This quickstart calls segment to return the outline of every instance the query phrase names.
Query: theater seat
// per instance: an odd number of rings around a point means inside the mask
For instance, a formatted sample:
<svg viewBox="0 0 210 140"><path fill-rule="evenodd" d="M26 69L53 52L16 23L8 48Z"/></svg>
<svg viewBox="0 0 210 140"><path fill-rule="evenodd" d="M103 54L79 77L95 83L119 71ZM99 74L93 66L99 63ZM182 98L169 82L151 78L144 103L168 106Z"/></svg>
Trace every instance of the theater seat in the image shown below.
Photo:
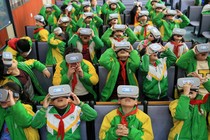
<svg viewBox="0 0 210 140"><path fill-rule="evenodd" d="M38 59L37 55L37 51L36 42L32 42L32 50L28 56L26 57L29 59Z"/></svg>
<svg viewBox="0 0 210 140"><path fill-rule="evenodd" d="M99 99L100 97L100 96L105 84L106 84L106 80L108 72L108 70L107 70L102 66L98 66L98 70L99 80Z"/></svg>
<svg viewBox="0 0 210 140"><path fill-rule="evenodd" d="M38 60L43 63L45 64L46 60L46 57L48 49L48 43L46 42L37 42L37 48Z"/></svg>

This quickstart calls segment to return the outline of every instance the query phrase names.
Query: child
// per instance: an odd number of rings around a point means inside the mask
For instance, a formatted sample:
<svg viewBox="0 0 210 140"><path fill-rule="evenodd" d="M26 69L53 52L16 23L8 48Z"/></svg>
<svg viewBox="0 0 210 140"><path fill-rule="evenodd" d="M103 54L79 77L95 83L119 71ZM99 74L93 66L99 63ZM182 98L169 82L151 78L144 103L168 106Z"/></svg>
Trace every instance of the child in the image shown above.
<svg viewBox="0 0 210 140"><path fill-rule="evenodd" d="M130 18L131 16L130 24L134 25L134 27L138 25L138 23L137 19L139 15L140 11L141 13L142 7L142 3L141 2L138 2L134 3L134 6L130 12Z"/></svg>
<svg viewBox="0 0 210 140"><path fill-rule="evenodd" d="M133 48L129 42L125 41L123 42L115 42L115 43L112 48L107 49L101 56L99 60L100 65L105 67L109 72L106 82L101 94L101 101L113 101L117 100L117 89L118 85L138 85L138 81L137 80L135 74L139 66L140 60L138 53L135 49L134 51Z"/></svg>
<svg viewBox="0 0 210 140"><path fill-rule="evenodd" d="M58 27L54 29L54 33L51 33L48 40L48 49L46 57L46 65L54 65L60 62L65 58L63 57L66 46L66 42L65 44L66 38L64 32L62 31L60 27Z"/></svg>
<svg viewBox="0 0 210 140"><path fill-rule="evenodd" d="M183 54L187 52L189 50L187 46L184 42L184 38L182 37L186 34L186 30L185 29L175 28L173 30L172 36L168 43L164 46L167 47L176 55L177 59L178 58Z"/></svg>
<svg viewBox="0 0 210 140"><path fill-rule="evenodd" d="M98 80L98 76L94 67L90 62L84 59L81 53L80 52L79 54L77 49L73 49L69 47L66 50L64 55L66 59L56 65L56 69L53 78L53 85L69 84L72 88L72 91L83 101L91 101L96 100L97 96L95 91L93 90L93 86L97 84L99 79Z"/></svg>
<svg viewBox="0 0 210 140"><path fill-rule="evenodd" d="M43 90L36 77L32 70L34 68L43 73L43 75L47 77L48 78L50 77L50 73L44 64L43 64L36 60L32 59L22 62L18 62L12 58L12 54L9 52L3 52L3 55L1 60L0 61L3 61L3 66L1 66L2 70L0 70L2 72L4 72L0 74L4 76L4 79L0 79L4 84L4 80L9 80L13 81L19 85L23 91L23 94L20 94L20 98L23 102L28 103L35 103L39 102L43 100L46 94L47 93ZM37 92L39 93L35 92L35 88Z"/></svg>
<svg viewBox="0 0 210 140"><path fill-rule="evenodd" d="M174 125L169 134L168 140L180 139L193 140L193 139L200 140L208 140L208 133L207 129L206 116L207 112L210 112L210 99L208 95L203 97L203 96L199 94L200 79L196 78L180 78L177 83L180 90L182 90L182 93L179 99L175 100L170 103L169 108L171 112L172 118L173 116ZM210 91L210 85L205 84L205 88L209 91Z"/></svg>
<svg viewBox="0 0 210 140"><path fill-rule="evenodd" d="M110 139L111 140L124 139L141 140L139 139L149 140L153 140L154 138L151 122L150 117L142 111L138 109L137 102L137 101L139 94L139 88L136 86L131 86L121 85L117 87L118 102L119 106L118 108L113 110L106 115L103 120L99 134L99 136L100 140Z"/></svg>
<svg viewBox="0 0 210 140"><path fill-rule="evenodd" d="M33 113L32 108L30 105L22 104L20 100L19 101L19 97L21 93L21 89L17 84L12 82L8 82L0 88L0 118L1 116L0 123L0 128L1 132L0 139L3 140L13 140L17 139L22 140L40 140L39 135L37 130L30 128L31 123L33 118L34 112Z"/></svg>
<svg viewBox="0 0 210 140"><path fill-rule="evenodd" d="M120 1L116 0L107 0L105 4L104 2L104 6L103 4L101 11L102 9L102 14L106 15L105 16L105 24L109 23L107 22L109 18L108 16L111 14L116 13L118 14L118 19L119 23L117 24L122 24L122 23L121 19L120 14L123 13L123 12L126 8L124 4Z"/></svg>
<svg viewBox="0 0 210 140"><path fill-rule="evenodd" d="M165 4L155 3L153 7L149 12L149 16L151 21L154 22L153 20L155 16L156 17L159 13L163 12L163 11L166 7L165 8Z"/></svg>
<svg viewBox="0 0 210 140"><path fill-rule="evenodd" d="M174 64L176 60L176 56L169 50L171 49L166 48L159 44L155 43L149 45L146 50L146 54L143 56L142 57L142 62L140 66L140 71L142 72L143 82L143 95L145 100L169 100L168 96L167 95L168 85L167 70L170 66ZM164 56L163 58L159 58L158 55L158 53L163 53L160 55Z"/></svg>
<svg viewBox="0 0 210 140"><path fill-rule="evenodd" d="M207 1L209 2L205 5L204 6L201 12L203 14L210 14L210 0Z"/></svg>
<svg viewBox="0 0 210 140"><path fill-rule="evenodd" d="M154 24L158 27L161 33L161 38L162 36L163 41L168 41L172 35L172 32L175 27L178 28L183 28L187 26L190 22L190 21L181 11L177 10L176 11L174 10L165 10L165 11L158 14L153 20ZM175 19L173 18L177 15L178 17L179 15L181 19Z"/></svg>
<svg viewBox="0 0 210 140"><path fill-rule="evenodd" d="M109 17L108 24L110 28L116 24L118 24L118 14L114 13L115 14L110 14Z"/></svg>
<svg viewBox="0 0 210 140"><path fill-rule="evenodd" d="M17 60L18 62L25 61L32 50L32 49L36 49L34 48L32 48L32 41L30 37L25 36L25 37L18 38L14 38L9 40L8 43L7 47L4 50L4 52L11 52L13 56L13 58Z"/></svg>
<svg viewBox="0 0 210 140"><path fill-rule="evenodd" d="M48 25L53 26L51 27L55 27L57 23L57 19L58 20L61 13L61 11L59 7L55 5L49 4L45 4L41 9L39 13L41 15L44 17L45 21L47 21Z"/></svg>
<svg viewBox="0 0 210 140"><path fill-rule="evenodd" d="M46 24L44 20L44 17L40 15L38 15L34 16L34 17L36 21L36 28L34 30L34 39L37 41L41 41L46 42L48 40L48 36L49 34L48 30L45 29Z"/></svg>
<svg viewBox="0 0 210 140"><path fill-rule="evenodd" d="M93 13L99 17L100 17L102 12L101 11L101 6L97 5L97 0L90 0L91 2L91 9Z"/></svg>
<svg viewBox="0 0 210 140"><path fill-rule="evenodd" d="M46 123L47 131L47 140L56 140L58 139L63 140L70 139L79 140L81 139L80 132L80 126L81 120L84 121L89 121L94 120L97 116L97 112L88 105L81 102L79 98L70 90L70 86L68 85L61 85L59 86L54 86L49 88L49 93L45 98L43 103L43 107L38 111L37 112L33 119L31 126L35 128L40 128L44 126ZM49 107L49 104L53 105Z"/></svg>
<svg viewBox="0 0 210 140"><path fill-rule="evenodd" d="M139 14L137 19L138 23L134 29L134 33L140 42L141 41L145 39L146 39L149 34L149 29L153 27L153 25L151 21L148 21L148 17L149 13L148 11L141 11Z"/></svg>
<svg viewBox="0 0 210 140"><path fill-rule="evenodd" d="M152 43L158 43L162 44L161 34L157 28L153 27L149 29L150 33L147 37L147 39L141 41L137 47L137 51L139 52L140 56L143 56L145 54L146 50L147 47Z"/></svg>
<svg viewBox="0 0 210 140"><path fill-rule="evenodd" d="M163 0L148 0L145 6L145 7L148 11L152 11L151 10L156 3L165 4L161 1Z"/></svg>
<svg viewBox="0 0 210 140"><path fill-rule="evenodd" d="M132 30L125 25L115 24L115 25L108 29L106 31L102 36L101 39L104 43L104 44L107 48L111 48L115 42L128 41L129 41L131 45L132 44L137 40L137 38ZM126 35L128 36L124 36L124 32Z"/></svg>
<svg viewBox="0 0 210 140"><path fill-rule="evenodd" d="M93 63L93 64L97 64L98 63L98 59L96 55L96 50L100 50L104 45L100 38L93 33L92 29L86 28L81 28L78 30L78 34L76 34L69 40L68 45L76 48L81 52L84 58L85 59Z"/></svg>

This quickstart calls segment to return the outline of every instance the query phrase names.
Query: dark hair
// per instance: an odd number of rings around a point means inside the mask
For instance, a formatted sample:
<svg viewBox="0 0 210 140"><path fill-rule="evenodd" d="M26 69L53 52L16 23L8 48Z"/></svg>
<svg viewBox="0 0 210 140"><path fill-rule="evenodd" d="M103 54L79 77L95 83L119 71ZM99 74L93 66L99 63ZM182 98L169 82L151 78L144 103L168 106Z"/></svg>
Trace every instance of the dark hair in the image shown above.
<svg viewBox="0 0 210 140"><path fill-rule="evenodd" d="M22 39L18 40L16 45L17 47L17 49L21 50L23 52L28 52L30 49L31 48L28 40L26 39Z"/></svg>
<svg viewBox="0 0 210 140"><path fill-rule="evenodd" d="M175 41L174 38L175 34L174 33L168 41L170 42L171 41ZM185 42L184 38L182 37L181 41L184 42Z"/></svg>
<svg viewBox="0 0 210 140"><path fill-rule="evenodd" d="M4 75L4 65L2 60L2 56L0 56L0 80L4 80L5 79L3 75Z"/></svg>
<svg viewBox="0 0 210 140"><path fill-rule="evenodd" d="M80 53L80 51L75 47L71 44L70 45L70 46L66 48L64 54L64 58L67 54L72 53Z"/></svg>
<svg viewBox="0 0 210 140"><path fill-rule="evenodd" d="M140 7L142 11L142 7L140 6L135 5L131 11L130 12L130 24L134 24L134 20L136 13L137 9L139 8L137 7Z"/></svg>
<svg viewBox="0 0 210 140"><path fill-rule="evenodd" d="M2 86L3 88L13 91L13 93L19 93L20 94L22 90L21 89L19 85L17 83L13 82L8 82Z"/></svg>
<svg viewBox="0 0 210 140"><path fill-rule="evenodd" d="M63 4L60 9L63 11L61 12L65 12L65 10L68 5L64 4Z"/></svg>

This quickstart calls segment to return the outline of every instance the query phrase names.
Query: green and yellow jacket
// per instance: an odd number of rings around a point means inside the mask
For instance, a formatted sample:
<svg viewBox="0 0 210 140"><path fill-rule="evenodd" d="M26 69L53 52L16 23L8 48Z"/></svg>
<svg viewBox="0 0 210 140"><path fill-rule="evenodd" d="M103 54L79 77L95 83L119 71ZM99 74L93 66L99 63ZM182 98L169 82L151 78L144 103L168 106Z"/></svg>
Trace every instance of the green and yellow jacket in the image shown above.
<svg viewBox="0 0 210 140"><path fill-rule="evenodd" d="M172 32L174 28L183 28L187 26L190 22L190 20L184 15L185 14L181 15L181 20L179 19L174 20L170 21L166 21L166 20L162 18L164 18L164 14L163 13L159 13L156 17L154 17L153 21L154 23L159 29L161 33L162 40L164 41L168 41L172 35Z"/></svg>
<svg viewBox="0 0 210 140"><path fill-rule="evenodd" d="M169 135L168 140L178 140L176 139L185 140L183 139L190 140L208 140L208 132L207 130L206 117L208 111L209 113L210 109L210 98L208 98L208 100L205 104L201 104L200 107L197 105L191 105L190 102L190 98L184 95L181 95L179 99L172 101L169 106L170 111L173 118L174 125L171 129ZM201 95L197 95L196 99L201 99L204 97ZM209 85L208 88L210 87Z"/></svg>
<svg viewBox="0 0 210 140"><path fill-rule="evenodd" d="M140 41L141 41L147 38L150 33L150 30L149 29L153 27L153 25L151 21L147 21L146 23L140 23L139 21L137 25L134 29L134 33L138 39Z"/></svg>
<svg viewBox="0 0 210 140"><path fill-rule="evenodd" d="M176 62L176 58L175 54L169 49L165 49L167 50L162 54L162 58L156 60L156 67L151 64L150 63L149 56L150 55L146 54L143 56L142 57L142 62L140 65L140 70L142 74L143 80L143 93L148 97L152 99L159 99L164 97L167 96L168 84L167 73L167 69Z"/></svg>
<svg viewBox="0 0 210 140"><path fill-rule="evenodd" d="M79 79L82 84L86 89L87 91L93 95L96 100L97 96L94 90L93 89L93 85L96 85L98 83L99 79L95 69L93 65L88 61L84 59L83 60L80 64L84 74L83 78L80 77ZM70 79L67 75L68 71L68 67L66 62L64 59L63 61L59 63L56 65L56 69L53 78L53 82L52 80L53 85L57 85L68 84L70 83Z"/></svg>
<svg viewBox="0 0 210 140"><path fill-rule="evenodd" d="M103 48L104 45L100 38L98 36L94 36L89 42L89 46L88 47L90 55L90 57L92 61L93 64L97 64L98 62L98 58L96 56L96 50L101 50L99 49ZM69 40L68 45L69 47L72 43L73 47L76 47L81 53L83 49L83 44L81 40L77 34L76 34Z"/></svg>
<svg viewBox="0 0 210 140"><path fill-rule="evenodd" d="M26 109L25 109L23 104L19 101L17 101L14 105L6 109L0 107L0 125L1 131L5 122L8 128L8 132L9 130L11 140L18 140L16 139L23 140L27 140L26 136L24 132L24 128L26 128L30 126L33 118L33 116L28 113Z"/></svg>
<svg viewBox="0 0 210 140"><path fill-rule="evenodd" d="M66 43L61 40L56 38L54 33L51 33L48 40L48 50L46 58L46 65L54 65L60 62L65 58L63 57L66 45Z"/></svg>
<svg viewBox="0 0 210 140"><path fill-rule="evenodd" d="M153 9L152 4L151 6L151 1L153 0L148 0L145 6L145 7L148 11L152 11L150 10ZM161 1L163 0L159 0L158 4L159 3L162 4L165 3Z"/></svg>
<svg viewBox="0 0 210 140"><path fill-rule="evenodd" d="M110 36L112 35L113 31L111 28L108 28L104 34L102 35L101 39L104 43L104 44L107 48L111 48L114 43L118 41L113 37ZM136 36L133 31L129 28L128 27L125 31L125 34L127 34L127 36L122 36L121 40L119 41L126 41L130 42L131 45L137 41L135 40L138 40Z"/></svg>
<svg viewBox="0 0 210 140"><path fill-rule="evenodd" d="M34 28L34 38L36 41L45 42L48 40L48 36L49 34L48 30L47 30L42 27L38 26L35 30Z"/></svg>
<svg viewBox="0 0 210 140"><path fill-rule="evenodd" d="M52 8L54 9L51 14L47 14L46 12L46 8L43 6L40 11L39 14L43 16L44 18L48 23L48 25L53 26L55 26L57 24L57 20L58 20L61 13L61 11L59 7L55 5L53 5Z"/></svg>
<svg viewBox="0 0 210 140"><path fill-rule="evenodd" d="M118 15L118 24L122 24L121 18L120 14L122 14L126 8L124 4L120 1L119 1L117 5L117 8L115 10L111 10L111 9L107 3L104 3L104 4L101 9L102 10L102 14L106 15L105 16L105 22L103 23L108 24L109 15L111 14L118 13L119 17Z"/></svg>
<svg viewBox="0 0 210 140"><path fill-rule="evenodd" d="M64 140L79 140L81 139L80 126L81 121L90 121L94 120L97 116L97 112L87 104L85 104L80 107L72 104L73 105L68 105L65 114L71 109L73 111L68 116L63 119L64 125L64 132L65 130ZM47 127L47 140L60 140L61 138L56 136L58 136L58 128L60 120L53 115L59 115L57 111L54 106L52 106L47 109L42 108L38 111L37 112L32 121L31 126L35 128L40 128L44 126L46 123Z"/></svg>
<svg viewBox="0 0 210 140"><path fill-rule="evenodd" d="M111 95L114 89L115 85L117 81L118 75L120 72L120 64L117 58L117 54L115 52L112 48L109 48L102 54L99 60L99 63L100 65L105 67L109 72L107 78L106 83L102 91L101 96L101 101L107 101ZM126 63L126 70L128 81L130 85L134 85L138 86L138 82L135 74L140 64L140 56L139 58L138 53L136 50L132 50L130 53L130 57L128 59Z"/></svg>
<svg viewBox="0 0 210 140"><path fill-rule="evenodd" d="M97 5L96 6L95 10L92 6L91 8L93 13L100 17L102 13L101 8L101 6Z"/></svg>
<svg viewBox="0 0 210 140"><path fill-rule="evenodd" d="M135 114L128 115L126 119L128 124L129 133L128 136L118 137L116 133L116 131L119 123L120 125L121 121L121 117L118 112L119 112L124 115L121 107L117 108L119 109L115 109L110 112L104 117L100 130L99 135L99 139L102 140L118 140L120 137L120 140L153 140L154 138L151 122L151 120L149 116L140 110L138 108L137 111ZM133 111L137 108L135 107L134 107Z"/></svg>

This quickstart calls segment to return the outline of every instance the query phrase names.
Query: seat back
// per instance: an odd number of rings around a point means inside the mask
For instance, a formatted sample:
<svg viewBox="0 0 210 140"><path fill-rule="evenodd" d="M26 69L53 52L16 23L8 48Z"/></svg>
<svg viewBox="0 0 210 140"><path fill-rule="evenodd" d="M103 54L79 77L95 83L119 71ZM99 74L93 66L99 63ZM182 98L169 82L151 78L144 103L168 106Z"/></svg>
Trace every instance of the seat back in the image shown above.
<svg viewBox="0 0 210 140"><path fill-rule="evenodd" d="M81 140L87 140L87 134L86 131L87 133L86 129L87 131L86 126L86 122L85 121L81 121L80 128L80 132ZM46 140L47 138L47 132L46 125L43 126L43 127L39 129L40 136L40 140ZM41 105L37 105L36 107L38 111L42 106Z"/></svg>
<svg viewBox="0 0 210 140"><path fill-rule="evenodd" d="M60 8L63 4L64 1L56 1L55 4Z"/></svg>
<svg viewBox="0 0 210 140"><path fill-rule="evenodd" d="M95 120L94 125L95 123L95 140L99 140L99 133L101 125L105 115L109 113L111 111L117 108L118 108L119 105L117 104L112 104L106 103L108 104L100 105L94 105L94 109L97 111L98 115L98 116ZM143 105L139 105L138 108L141 110L143 110Z"/></svg>
<svg viewBox="0 0 210 140"><path fill-rule="evenodd" d="M108 70L106 69L102 66L98 66L98 70L99 80L99 99L100 97L100 96L105 84L106 84L107 74L108 74Z"/></svg>
<svg viewBox="0 0 210 140"><path fill-rule="evenodd" d="M37 51L36 42L32 42L32 50L28 56L26 57L29 59L38 59L37 55Z"/></svg>
<svg viewBox="0 0 210 140"><path fill-rule="evenodd" d="M210 15L208 14L201 14L201 18L198 32L198 36L199 36L203 33L201 32L208 31L209 31L210 27L209 20L210 22Z"/></svg>
<svg viewBox="0 0 210 140"><path fill-rule="evenodd" d="M174 98L174 89L175 75L175 66L171 66L167 71L168 75L167 74L168 80L168 89L167 94L169 98Z"/></svg>
<svg viewBox="0 0 210 140"><path fill-rule="evenodd" d="M138 44L139 46L139 43L141 42L137 41L133 44L133 49L135 49L136 51Z"/></svg>
<svg viewBox="0 0 210 140"><path fill-rule="evenodd" d="M171 9L176 9L176 5L178 4L179 0L170 0L171 5Z"/></svg>
<svg viewBox="0 0 210 140"><path fill-rule="evenodd" d="M187 10L189 6L193 6L194 4L194 0L179 0L179 9L182 13L183 12Z"/></svg>
<svg viewBox="0 0 210 140"><path fill-rule="evenodd" d="M155 139L153 140L166 140L168 139L168 135L170 130L173 125L172 116L171 118L170 112L168 106L169 105L150 105L150 102L148 105L148 113L146 113L150 116L152 124L152 125L154 136Z"/></svg>
<svg viewBox="0 0 210 140"><path fill-rule="evenodd" d="M46 57L48 49L48 43L46 42L37 42L37 52L39 61L45 64L46 60Z"/></svg>
<svg viewBox="0 0 210 140"><path fill-rule="evenodd" d="M188 49L191 49L192 47L192 42L190 41L185 42L186 46L187 44Z"/></svg>
<svg viewBox="0 0 210 140"><path fill-rule="evenodd" d="M202 6L189 6L188 9L188 17L190 20L191 21L200 21L201 16Z"/></svg>
<svg viewBox="0 0 210 140"><path fill-rule="evenodd" d="M27 36L28 36L32 39L34 39L34 33L33 32L36 27L37 26L25 26L26 37Z"/></svg>
<svg viewBox="0 0 210 140"><path fill-rule="evenodd" d="M47 93L48 91L48 89L51 85L52 87L52 80L54 72L53 70L53 66L47 66L47 68L49 71L51 75L50 78L44 77L43 73L38 71L37 69L33 69L33 71L38 80L38 81L42 87Z"/></svg>

